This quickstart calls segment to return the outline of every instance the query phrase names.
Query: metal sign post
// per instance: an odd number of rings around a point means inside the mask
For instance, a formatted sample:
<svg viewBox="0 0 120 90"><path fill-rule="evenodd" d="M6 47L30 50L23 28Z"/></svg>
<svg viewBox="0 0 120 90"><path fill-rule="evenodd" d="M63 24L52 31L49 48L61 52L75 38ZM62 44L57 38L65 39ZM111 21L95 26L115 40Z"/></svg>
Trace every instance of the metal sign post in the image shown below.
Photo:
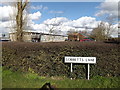
<svg viewBox="0 0 120 90"><path fill-rule="evenodd" d="M72 62L71 65L71 74L73 72L72 67ZM71 79L72 81L72 76Z"/></svg>
<svg viewBox="0 0 120 90"><path fill-rule="evenodd" d="M88 66L88 81L89 79L89 71L90 73L89 68L89 63Z"/></svg>
<svg viewBox="0 0 120 90"><path fill-rule="evenodd" d="M72 62L71 64L71 73L72 71Z"/></svg>

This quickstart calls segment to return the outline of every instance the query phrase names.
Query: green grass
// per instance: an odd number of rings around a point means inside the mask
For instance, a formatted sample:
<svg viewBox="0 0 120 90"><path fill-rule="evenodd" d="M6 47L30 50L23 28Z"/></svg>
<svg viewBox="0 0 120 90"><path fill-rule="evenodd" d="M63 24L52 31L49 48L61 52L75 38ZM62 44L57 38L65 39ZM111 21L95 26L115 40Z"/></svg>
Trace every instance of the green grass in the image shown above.
<svg viewBox="0 0 120 90"><path fill-rule="evenodd" d="M120 77L106 77L96 76L92 78L91 79L91 80L82 79L78 79L72 80L68 78L64 77L57 77L59 76L53 77L45 77L39 76L36 74L29 73L13 72L9 70L5 70L5 68L2 72L2 87L5 88L39 88L47 82L49 82L54 86L58 88L120 88L120 84L119 86L120 81Z"/></svg>

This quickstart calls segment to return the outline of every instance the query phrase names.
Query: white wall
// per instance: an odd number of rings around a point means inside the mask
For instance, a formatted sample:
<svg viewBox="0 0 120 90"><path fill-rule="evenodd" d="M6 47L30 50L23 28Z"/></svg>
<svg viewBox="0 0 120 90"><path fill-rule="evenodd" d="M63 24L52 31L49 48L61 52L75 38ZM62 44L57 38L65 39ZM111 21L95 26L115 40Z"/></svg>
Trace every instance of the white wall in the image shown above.
<svg viewBox="0 0 120 90"><path fill-rule="evenodd" d="M16 37L15 34L9 34L10 36L10 40L12 41L16 41Z"/></svg>
<svg viewBox="0 0 120 90"><path fill-rule="evenodd" d="M41 42L57 42L66 41L64 40L68 38L63 36L58 36L46 35L41 35Z"/></svg>
<svg viewBox="0 0 120 90"><path fill-rule="evenodd" d="M66 41L64 40L69 38L66 36L67 37L63 36L59 36L55 35L57 36L53 35L41 35L41 42L57 42ZM32 42L32 36L36 36L36 34L26 33L25 33L23 38L25 42ZM10 37L11 41L16 41L15 34L10 34ZM37 36L39 36L38 34Z"/></svg>

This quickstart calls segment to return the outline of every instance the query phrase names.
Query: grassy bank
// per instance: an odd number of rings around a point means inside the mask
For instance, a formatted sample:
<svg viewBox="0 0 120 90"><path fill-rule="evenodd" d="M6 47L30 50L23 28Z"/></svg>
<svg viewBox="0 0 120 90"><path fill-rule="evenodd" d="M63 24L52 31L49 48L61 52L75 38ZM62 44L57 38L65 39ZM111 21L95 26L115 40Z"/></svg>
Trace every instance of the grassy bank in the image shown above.
<svg viewBox="0 0 120 90"><path fill-rule="evenodd" d="M41 88L43 84L44 85L47 82L49 82L54 86L58 88L120 88L120 84L119 86L120 81L120 77L106 77L96 76L92 78L89 81L85 79L78 79L72 80L68 78L64 77L56 76L58 77L53 76L55 77L45 77L39 76L36 74L27 73L23 73L16 71L18 72L13 72L9 70L4 69L2 72L2 87L5 88Z"/></svg>

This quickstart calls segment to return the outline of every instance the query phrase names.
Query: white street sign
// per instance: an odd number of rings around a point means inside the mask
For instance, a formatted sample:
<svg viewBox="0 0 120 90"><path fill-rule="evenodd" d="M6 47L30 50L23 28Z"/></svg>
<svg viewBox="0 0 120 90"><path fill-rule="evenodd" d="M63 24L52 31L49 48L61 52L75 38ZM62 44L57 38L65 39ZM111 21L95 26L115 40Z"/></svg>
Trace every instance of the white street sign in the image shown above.
<svg viewBox="0 0 120 90"><path fill-rule="evenodd" d="M75 57L65 56L65 63L84 63L95 64L96 62L96 57Z"/></svg>

